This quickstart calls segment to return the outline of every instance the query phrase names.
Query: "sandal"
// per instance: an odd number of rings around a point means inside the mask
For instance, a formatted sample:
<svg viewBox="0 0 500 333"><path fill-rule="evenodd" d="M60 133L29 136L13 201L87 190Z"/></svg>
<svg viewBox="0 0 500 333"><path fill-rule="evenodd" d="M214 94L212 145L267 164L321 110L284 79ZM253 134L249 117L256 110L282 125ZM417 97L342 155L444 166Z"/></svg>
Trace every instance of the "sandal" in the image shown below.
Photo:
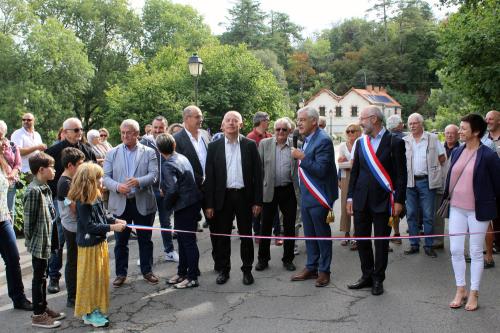
<svg viewBox="0 0 500 333"><path fill-rule="evenodd" d="M489 260L484 260L484 269L487 269L495 267L495 263L494 260L488 261Z"/></svg>
<svg viewBox="0 0 500 333"><path fill-rule="evenodd" d="M178 283L173 286L176 289L182 289L198 287L199 285L198 281L196 280L194 280L184 279L182 282Z"/></svg>
<svg viewBox="0 0 500 333"><path fill-rule="evenodd" d="M356 251L358 250L358 246L356 242L357 241L352 241L350 249L352 251Z"/></svg>
<svg viewBox="0 0 500 333"><path fill-rule="evenodd" d="M175 275L167 281L168 284L175 285L180 283L187 279L185 278L187 277L176 275Z"/></svg>
<svg viewBox="0 0 500 333"><path fill-rule="evenodd" d="M456 301L457 295L456 295L454 300L448 304L451 309L457 309L462 307L466 303L467 299L467 292L465 292L465 296L464 294L459 301ZM458 295L458 290L457 293Z"/></svg>
<svg viewBox="0 0 500 333"><path fill-rule="evenodd" d="M467 303L464 308L467 311L475 311L479 308L478 301L478 291L474 290L475 291L471 290L469 294L469 295ZM475 298L476 302L475 306L470 305L469 302Z"/></svg>

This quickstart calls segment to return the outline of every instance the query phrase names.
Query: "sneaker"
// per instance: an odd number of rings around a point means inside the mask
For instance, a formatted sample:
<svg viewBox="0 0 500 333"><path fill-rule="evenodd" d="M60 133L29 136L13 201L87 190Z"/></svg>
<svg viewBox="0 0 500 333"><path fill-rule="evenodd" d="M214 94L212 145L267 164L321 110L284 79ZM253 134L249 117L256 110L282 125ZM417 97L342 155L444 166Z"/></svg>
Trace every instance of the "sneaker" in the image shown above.
<svg viewBox="0 0 500 333"><path fill-rule="evenodd" d="M294 245L294 255L299 255L300 253L298 246L299 245Z"/></svg>
<svg viewBox="0 0 500 333"><path fill-rule="evenodd" d="M56 312L47 307L46 308L46 312L48 316L55 320L60 320L65 318L66 316L67 315L63 312Z"/></svg>
<svg viewBox="0 0 500 333"><path fill-rule="evenodd" d="M109 321L105 318L101 316L99 316L95 311L90 314L89 314L82 316L82 321L83 319L84 324L93 326L94 327L106 327L109 325Z"/></svg>
<svg viewBox="0 0 500 333"><path fill-rule="evenodd" d="M167 253L166 253L165 257L165 261L179 262L179 256L178 254L175 250Z"/></svg>
<svg viewBox="0 0 500 333"><path fill-rule="evenodd" d="M14 309L18 309L28 311L33 311L33 306L31 301L25 298L22 300L14 303Z"/></svg>
<svg viewBox="0 0 500 333"><path fill-rule="evenodd" d="M55 328L60 326L62 322L58 321L57 321L52 318L45 312L43 314L39 315L33 315L32 318L32 326L36 327L45 328Z"/></svg>
<svg viewBox="0 0 500 333"><path fill-rule="evenodd" d="M99 309L97 309L93 311L94 316L102 320L104 320L105 324L105 326L106 328L109 324L109 320L108 316L104 315Z"/></svg>
<svg viewBox="0 0 500 333"><path fill-rule="evenodd" d="M173 284L173 288L178 289L182 289L198 287L199 285L198 281L196 280L192 280L186 279L181 282L174 285Z"/></svg>

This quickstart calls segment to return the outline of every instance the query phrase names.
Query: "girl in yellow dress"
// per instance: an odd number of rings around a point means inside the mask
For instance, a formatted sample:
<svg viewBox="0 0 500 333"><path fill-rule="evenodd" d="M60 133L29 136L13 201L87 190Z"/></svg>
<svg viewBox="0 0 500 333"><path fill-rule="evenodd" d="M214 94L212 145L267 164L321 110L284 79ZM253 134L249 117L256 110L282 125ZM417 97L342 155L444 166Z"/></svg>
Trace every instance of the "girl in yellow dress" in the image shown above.
<svg viewBox="0 0 500 333"><path fill-rule="evenodd" d="M103 175L103 170L99 165L92 163L83 163L78 169L74 177L68 196L70 200L76 202L77 212L77 237L78 253L77 276L77 286L74 316L82 317L84 323L96 327L104 327L109 325L109 319L104 315L108 312L109 304L109 267L108 246L106 238L106 233L111 231L122 232L126 227L126 221L106 216L101 197L102 190L101 179Z"/></svg>

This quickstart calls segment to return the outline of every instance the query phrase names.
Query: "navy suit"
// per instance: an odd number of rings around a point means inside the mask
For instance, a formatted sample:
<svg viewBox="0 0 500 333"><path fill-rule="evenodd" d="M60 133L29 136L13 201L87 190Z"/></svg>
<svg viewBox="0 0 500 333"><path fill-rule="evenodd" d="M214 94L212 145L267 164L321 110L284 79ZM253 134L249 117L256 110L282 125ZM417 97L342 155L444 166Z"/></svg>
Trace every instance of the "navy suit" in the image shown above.
<svg viewBox="0 0 500 333"><path fill-rule="evenodd" d="M307 144L304 152L305 156L300 162L300 166L310 180L321 192L325 196L329 203L333 203L338 197L338 184L333 144L330 138L326 132L318 128ZM306 187L302 180L300 183L300 192L301 212L304 229L304 235L307 237L331 237L331 232L330 226L326 221L329 210L322 206L312 195ZM330 266L332 258L332 240L326 241L306 240L307 258L306 268L310 271L314 272L318 271L326 273L330 273Z"/></svg>

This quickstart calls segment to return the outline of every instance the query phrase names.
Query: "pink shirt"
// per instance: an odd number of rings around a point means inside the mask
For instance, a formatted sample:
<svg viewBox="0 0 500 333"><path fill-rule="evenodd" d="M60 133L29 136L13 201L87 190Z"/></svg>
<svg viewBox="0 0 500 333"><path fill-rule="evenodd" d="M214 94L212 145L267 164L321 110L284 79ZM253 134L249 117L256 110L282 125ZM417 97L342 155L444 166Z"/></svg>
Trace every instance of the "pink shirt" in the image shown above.
<svg viewBox="0 0 500 333"><path fill-rule="evenodd" d="M454 189L451 195L451 206L468 210L475 210L475 201L473 189L473 175L475 162L477 154L477 150L470 151L465 148L452 169L450 179L450 189ZM460 178L457 184L457 182L459 175ZM460 175L463 169L463 173Z"/></svg>

